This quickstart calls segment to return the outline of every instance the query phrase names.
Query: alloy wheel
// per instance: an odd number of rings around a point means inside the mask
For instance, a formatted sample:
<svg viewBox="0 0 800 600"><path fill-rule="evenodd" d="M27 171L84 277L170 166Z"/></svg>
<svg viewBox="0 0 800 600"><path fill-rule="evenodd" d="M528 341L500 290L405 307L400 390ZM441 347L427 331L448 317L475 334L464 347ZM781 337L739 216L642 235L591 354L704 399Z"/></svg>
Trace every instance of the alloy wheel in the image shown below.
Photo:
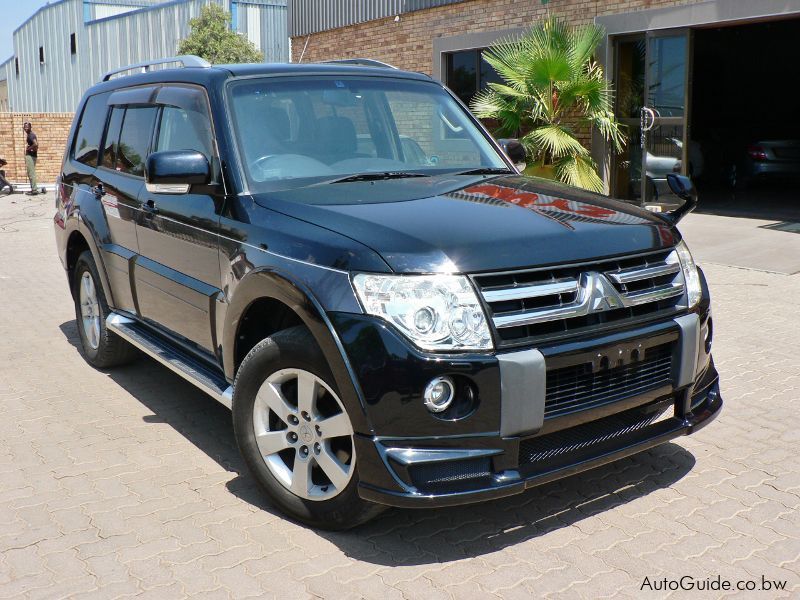
<svg viewBox="0 0 800 600"><path fill-rule="evenodd" d="M263 460L274 477L287 489L297 496L307 500L327 500L339 494L351 480L355 467L355 454L352 425L340 399L324 381L312 373L301 369L284 369L271 374L258 390L253 407L253 422L256 441Z"/></svg>
<svg viewBox="0 0 800 600"><path fill-rule="evenodd" d="M92 349L97 350L100 343L101 313L95 283L90 273L87 271L82 274L79 289L79 297L83 331L86 339Z"/></svg>

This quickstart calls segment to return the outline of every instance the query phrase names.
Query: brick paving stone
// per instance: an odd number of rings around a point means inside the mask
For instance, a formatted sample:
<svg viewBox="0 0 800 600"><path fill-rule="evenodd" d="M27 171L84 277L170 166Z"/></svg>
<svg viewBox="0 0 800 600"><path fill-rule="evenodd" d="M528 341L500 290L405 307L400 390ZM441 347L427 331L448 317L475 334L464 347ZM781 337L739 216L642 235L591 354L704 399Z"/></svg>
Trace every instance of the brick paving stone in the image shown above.
<svg viewBox="0 0 800 600"><path fill-rule="evenodd" d="M721 576L732 580L770 578L789 581L784 597L800 594L800 467L796 401L800 394L800 339L795 334L800 306L800 275L788 276L709 264L704 266L714 296L715 354L727 406L718 420L700 433L584 474L539 487L522 495L480 505L433 511L390 510L357 531L341 533L315 532L284 519L261 497L237 452L228 411L163 368L146 359L112 372L94 371L80 356L71 300L53 246L50 216L52 198L0 198L0 284L5 300L0 306L0 545L0 598L243 598L366 598L380 600L420 598L525 598L549 594L556 598L635 597L644 577Z"/></svg>

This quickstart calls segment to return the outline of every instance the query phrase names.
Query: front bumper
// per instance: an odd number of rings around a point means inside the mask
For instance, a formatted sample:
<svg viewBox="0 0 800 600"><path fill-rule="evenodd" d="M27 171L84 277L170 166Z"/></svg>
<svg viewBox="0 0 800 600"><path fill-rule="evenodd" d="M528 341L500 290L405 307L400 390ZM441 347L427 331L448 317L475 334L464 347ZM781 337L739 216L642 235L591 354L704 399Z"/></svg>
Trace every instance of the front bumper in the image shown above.
<svg viewBox="0 0 800 600"><path fill-rule="evenodd" d="M722 406L717 375L714 370L711 384L692 398L690 411L684 412L685 399L680 395L669 403L617 414L614 423L609 418L587 424L596 430L596 434L581 440L575 438L575 430L569 430L557 440L565 444L558 447L554 434L537 438L510 440L494 439L495 445L503 448L474 448L442 451L438 460L427 450L408 449L403 453L389 442L359 438L357 452L367 453L375 447L384 463L402 482L402 490L382 488L362 479L358 490L362 498L386 505L411 508L452 506L494 499L521 493L529 488L600 466L646 450L681 436L691 434L708 424L717 416ZM425 465L427 475L439 474L439 481L415 487L413 474L409 483L401 480L414 466L415 458L429 461L417 465ZM497 458L514 454L518 457L516 468L496 468ZM609 436L603 426L621 424L629 419L621 434ZM656 418L658 410L665 410L667 415ZM643 411L647 408L655 409L649 415ZM536 452L546 444L547 451ZM523 459L538 459L527 462Z"/></svg>

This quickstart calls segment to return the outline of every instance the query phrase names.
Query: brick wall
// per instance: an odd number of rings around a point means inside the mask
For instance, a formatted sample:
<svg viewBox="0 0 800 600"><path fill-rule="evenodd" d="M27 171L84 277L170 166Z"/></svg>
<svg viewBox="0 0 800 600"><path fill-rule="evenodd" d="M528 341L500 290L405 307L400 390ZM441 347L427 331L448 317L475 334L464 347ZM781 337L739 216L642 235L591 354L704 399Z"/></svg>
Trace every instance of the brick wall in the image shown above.
<svg viewBox="0 0 800 600"><path fill-rule="evenodd" d="M360 24L344 28L312 34L307 46L305 36L294 38L292 46L293 61L297 61L305 48L304 62L342 58L365 57L384 61L404 69L432 74L433 39L491 30L500 30L526 27L549 12L562 17L575 24L590 22L597 16L661 7L695 3L700 0L552 0L544 7L539 0L471 0L466 2L405 14L396 23L393 17Z"/></svg>
<svg viewBox="0 0 800 600"><path fill-rule="evenodd" d="M26 146L25 137L22 127L25 121L30 121L34 132L38 138L39 146L37 166L37 181L41 185L54 183L60 169L66 142L74 115L70 113L7 113L0 113L0 155L9 162L4 168L8 180L15 184L27 183L24 155Z"/></svg>

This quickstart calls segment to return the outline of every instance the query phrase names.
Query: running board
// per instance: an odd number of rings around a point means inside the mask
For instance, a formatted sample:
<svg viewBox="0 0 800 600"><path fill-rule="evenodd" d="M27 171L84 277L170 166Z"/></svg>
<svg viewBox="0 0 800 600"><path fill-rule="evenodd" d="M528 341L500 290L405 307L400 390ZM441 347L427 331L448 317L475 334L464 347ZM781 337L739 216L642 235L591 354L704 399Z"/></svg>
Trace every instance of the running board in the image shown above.
<svg viewBox="0 0 800 600"><path fill-rule="evenodd" d="M163 342L140 325L133 319L112 312L107 318L106 323L107 328L143 352L156 360L230 409L232 408L232 397L233 389L224 378L218 375L177 349Z"/></svg>

